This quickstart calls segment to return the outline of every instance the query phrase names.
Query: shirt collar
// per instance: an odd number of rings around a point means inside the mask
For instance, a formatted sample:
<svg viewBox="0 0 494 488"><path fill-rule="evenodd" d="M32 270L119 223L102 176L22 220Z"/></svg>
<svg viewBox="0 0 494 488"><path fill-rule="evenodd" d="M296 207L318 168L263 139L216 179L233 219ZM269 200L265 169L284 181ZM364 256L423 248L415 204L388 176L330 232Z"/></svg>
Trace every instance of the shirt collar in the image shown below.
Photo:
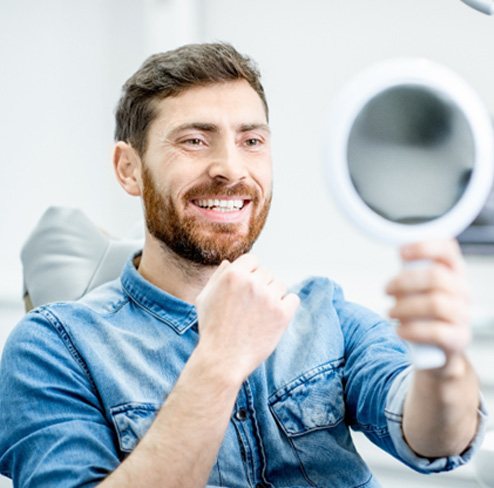
<svg viewBox="0 0 494 488"><path fill-rule="evenodd" d="M141 253L137 253L128 260L122 272L121 277L122 288L132 301L152 315L175 330L179 334L183 334L192 326L197 322L197 314L195 306L177 298L157 287L145 279L137 270L134 264L134 259Z"/></svg>

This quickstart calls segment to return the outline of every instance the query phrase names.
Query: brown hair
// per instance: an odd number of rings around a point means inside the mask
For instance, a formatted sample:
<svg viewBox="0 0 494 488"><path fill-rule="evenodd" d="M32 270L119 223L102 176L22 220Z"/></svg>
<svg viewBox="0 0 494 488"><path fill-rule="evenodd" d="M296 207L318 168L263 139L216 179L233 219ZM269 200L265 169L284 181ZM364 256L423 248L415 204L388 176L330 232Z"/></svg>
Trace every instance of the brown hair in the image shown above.
<svg viewBox="0 0 494 488"><path fill-rule="evenodd" d="M229 43L205 43L203 44L189 44L168 52L155 54L149 57L135 74L131 76L123 86L122 94L116 109L116 118L115 139L125 141L132 145L142 157L145 152L147 141L147 129L156 116L155 101L178 94L191 87L245 79L257 93L261 99L268 117L268 107L258 68L251 59L238 53Z"/></svg>

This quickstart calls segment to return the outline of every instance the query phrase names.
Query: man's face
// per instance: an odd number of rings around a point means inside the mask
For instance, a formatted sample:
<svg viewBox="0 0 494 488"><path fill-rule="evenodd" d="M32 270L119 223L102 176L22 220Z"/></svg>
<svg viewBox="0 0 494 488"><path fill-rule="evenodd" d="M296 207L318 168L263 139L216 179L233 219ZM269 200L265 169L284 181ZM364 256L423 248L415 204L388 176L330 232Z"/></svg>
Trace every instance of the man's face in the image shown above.
<svg viewBox="0 0 494 488"><path fill-rule="evenodd" d="M142 179L144 207L148 231L166 247L182 257L199 264L216 265L225 259L232 261L250 249L264 226L271 202L272 175L270 134L263 105L257 94L245 80L191 88L178 95L157 102L158 116L150 126L146 151L142 159L143 166Z"/></svg>

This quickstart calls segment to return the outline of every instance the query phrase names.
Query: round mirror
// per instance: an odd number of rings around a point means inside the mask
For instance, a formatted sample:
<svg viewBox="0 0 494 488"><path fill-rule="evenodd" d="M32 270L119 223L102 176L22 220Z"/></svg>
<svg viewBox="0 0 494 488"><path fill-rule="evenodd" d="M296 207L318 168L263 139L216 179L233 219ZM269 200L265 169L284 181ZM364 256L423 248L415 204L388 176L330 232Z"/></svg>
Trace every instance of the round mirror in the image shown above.
<svg viewBox="0 0 494 488"><path fill-rule="evenodd" d="M327 177L331 190L341 210L360 228L377 239L397 244L456 236L473 221L481 209L490 191L493 175L493 129L489 115L472 89L458 76L446 68L428 61L427 60L392 60L376 65L350 82L336 98L329 119L325 160ZM411 349L413 361L418 369L441 367L445 361L444 352L432 346L413 345Z"/></svg>
<svg viewBox="0 0 494 488"><path fill-rule="evenodd" d="M443 67L425 60L393 60L376 65L350 82L337 97L330 115L326 161L327 176L332 192L341 208L353 222L376 238L399 244L422 240L455 236L467 227L479 212L490 190L493 170L493 131L489 115L476 95L456 74Z"/></svg>

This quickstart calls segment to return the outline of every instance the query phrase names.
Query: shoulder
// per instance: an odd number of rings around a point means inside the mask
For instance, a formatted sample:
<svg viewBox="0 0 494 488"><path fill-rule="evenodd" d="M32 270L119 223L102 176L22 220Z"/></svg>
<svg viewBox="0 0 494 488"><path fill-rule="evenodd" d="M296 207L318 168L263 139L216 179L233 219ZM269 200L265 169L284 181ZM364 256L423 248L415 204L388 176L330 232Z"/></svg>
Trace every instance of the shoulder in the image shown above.
<svg viewBox="0 0 494 488"><path fill-rule="evenodd" d="M338 298L343 294L340 286L335 282L329 278L320 276L312 276L292 286L290 290L298 295L302 301L309 299L312 299L318 296L322 297L323 296L333 299Z"/></svg>
<svg viewBox="0 0 494 488"><path fill-rule="evenodd" d="M51 321L47 319L42 308L37 308L28 313L19 321L10 334L5 344L2 354L2 365L8 362L18 363L20 358L27 354L46 349L49 343L55 343L59 341L58 335L52 325Z"/></svg>
<svg viewBox="0 0 494 488"><path fill-rule="evenodd" d="M36 309L25 315L12 331L7 340L2 352L0 373L0 391L5 388L10 389L9 384L15 390L20 390L28 388L36 388L36 384L41 385L48 377L59 376L62 370L66 375L70 371L87 376L87 368L71 342L57 318L47 305Z"/></svg>
<svg viewBox="0 0 494 488"><path fill-rule="evenodd" d="M128 303L128 297L123 293L119 279L97 287L78 301L65 301L55 302L37 307L25 315L12 331L6 343L2 356L10 357L10 350L18 354L20 349L25 349L42 354L47 351L60 347L60 342L64 343L68 350L75 354L74 340L75 336L84 338L86 335L88 339L94 334L93 328L97 329L103 322L107 322L109 318Z"/></svg>
<svg viewBox="0 0 494 488"><path fill-rule="evenodd" d="M328 305L337 310L341 309L345 306L354 305L346 301L342 287L338 283L327 277L317 276L311 276L293 286L290 291L296 293L299 297L303 306L309 306L314 309L321 308L327 309Z"/></svg>
<svg viewBox="0 0 494 488"><path fill-rule="evenodd" d="M327 313L330 308L337 316L338 320L341 324L352 325L367 326L371 327L375 324L384 320L380 315L366 307L346 299L343 289L338 283L327 277L316 276L312 276L293 286L290 290L299 295L302 306L308 307L314 312L319 309Z"/></svg>
<svg viewBox="0 0 494 488"><path fill-rule="evenodd" d="M56 326L58 322L67 323L72 323L76 322L80 319L87 320L90 316L94 319L107 317L120 309L128 303L128 297L123 291L121 285L120 280L116 279L100 286L92 290L81 298L75 301L60 301L41 306L33 310L33 313L43 316L47 320Z"/></svg>

